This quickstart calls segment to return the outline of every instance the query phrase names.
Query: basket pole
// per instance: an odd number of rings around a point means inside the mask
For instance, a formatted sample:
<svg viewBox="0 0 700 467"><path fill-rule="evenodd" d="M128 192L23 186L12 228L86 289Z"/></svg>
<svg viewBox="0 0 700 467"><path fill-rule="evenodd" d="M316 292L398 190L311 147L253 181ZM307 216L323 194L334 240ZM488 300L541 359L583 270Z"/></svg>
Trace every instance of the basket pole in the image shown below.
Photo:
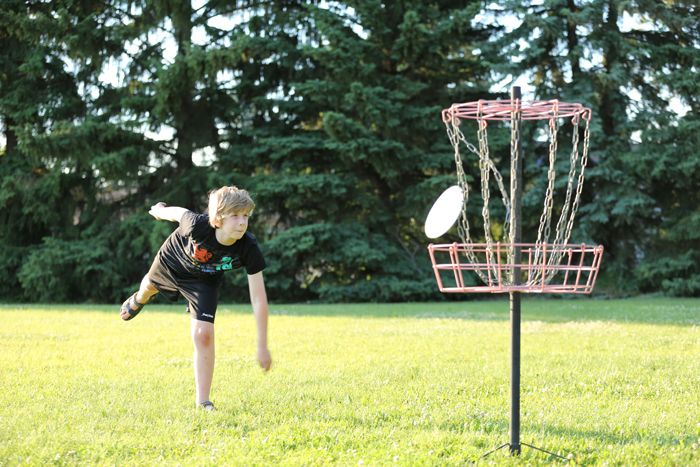
<svg viewBox="0 0 700 467"><path fill-rule="evenodd" d="M520 113L516 111L512 116L513 133L518 137L511 139L511 207L510 232L513 245L513 285L517 287L521 281L521 272L520 268L521 258L521 244L522 231L520 222L523 174L522 173L522 159L523 155L519 136L520 126ZM512 456L521 454L520 431L520 354L521 320L521 293L512 290L509 295L510 301L511 335L511 409L510 432L510 444L509 449ZM522 95L520 87L514 85L511 90L511 103L517 102L519 108Z"/></svg>

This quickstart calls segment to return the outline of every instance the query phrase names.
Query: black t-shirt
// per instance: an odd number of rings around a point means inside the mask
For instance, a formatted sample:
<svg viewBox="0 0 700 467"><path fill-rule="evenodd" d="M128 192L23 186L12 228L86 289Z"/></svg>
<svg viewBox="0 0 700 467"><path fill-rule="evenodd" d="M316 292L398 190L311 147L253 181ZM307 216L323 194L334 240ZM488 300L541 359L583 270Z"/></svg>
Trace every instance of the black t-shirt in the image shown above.
<svg viewBox="0 0 700 467"><path fill-rule="evenodd" d="M193 278L218 282L225 271L245 267L247 274L251 275L261 271L266 267L265 260L254 236L248 232L233 244L228 246L220 244L216 239L215 230L209 223L209 218L207 214L198 214L188 210L183 215L178 229L173 232L164 243L159 252L160 261L179 276L186 278Z"/></svg>

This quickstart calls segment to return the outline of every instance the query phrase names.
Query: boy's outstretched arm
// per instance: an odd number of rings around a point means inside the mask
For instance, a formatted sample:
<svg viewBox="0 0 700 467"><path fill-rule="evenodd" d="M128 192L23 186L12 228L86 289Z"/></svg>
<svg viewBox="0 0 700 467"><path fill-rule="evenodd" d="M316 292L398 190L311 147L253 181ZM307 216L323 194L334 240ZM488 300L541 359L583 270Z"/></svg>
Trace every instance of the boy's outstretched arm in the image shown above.
<svg viewBox="0 0 700 467"><path fill-rule="evenodd" d="M269 370L272 362L267 343L267 330L269 310L262 271L248 276L249 292L257 326L257 356L259 364L265 371Z"/></svg>
<svg viewBox="0 0 700 467"><path fill-rule="evenodd" d="M168 206L163 202L159 202L150 208L149 212L152 216L158 220L166 220L174 222L179 222L186 211L187 213L187 209L179 207L173 206Z"/></svg>

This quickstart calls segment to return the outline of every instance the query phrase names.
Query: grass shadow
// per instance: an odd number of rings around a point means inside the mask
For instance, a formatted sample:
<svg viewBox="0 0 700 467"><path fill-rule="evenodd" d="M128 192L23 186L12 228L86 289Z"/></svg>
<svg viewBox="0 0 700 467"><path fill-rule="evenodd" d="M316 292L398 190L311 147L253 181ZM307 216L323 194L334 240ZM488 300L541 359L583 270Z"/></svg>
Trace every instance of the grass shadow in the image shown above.
<svg viewBox="0 0 700 467"><path fill-rule="evenodd" d="M625 299L568 298L564 299L524 296L522 302L522 322L537 321L552 323L595 321L683 326L700 326L700 299L688 298L641 297ZM437 302L325 304L321 303L291 304L270 303L270 314L274 316L306 316L329 317L432 319L449 319L475 321L509 321L509 299L504 295L489 300ZM16 309L48 310L57 312L82 310L118 314L119 305L59 304L0 304L0 311ZM160 299L153 304L149 304L144 311L156 311L160 313L185 313L185 301L175 303ZM250 304L224 304L219 305L218 313L251 314L252 310Z"/></svg>
<svg viewBox="0 0 700 467"><path fill-rule="evenodd" d="M610 456L608 451L619 449L625 446L640 444L648 445L651 441L658 449L670 449L680 446L690 446L697 441L697 437L687 433L676 436L668 433L636 433L629 435L622 435L610 430L597 430L579 429L566 426L548 424L544 426L537 424L530 424L525 420L521 423L520 439L523 454L526 454L558 460L549 454L565 457L571 455L573 459L580 459L586 464L595 463ZM482 455L494 456L500 451L499 446L507 445L502 451L508 454L510 419L503 417L491 417L486 423L486 429L482 431L485 439L477 443L475 447L483 451L473 462L482 460ZM462 433L464 424L462 421L444 423L438 426L438 430L451 432ZM569 449L557 444L557 440L585 440L586 445ZM494 434L498 436L498 445L489 445L487 439L492 439ZM569 444L564 441L564 445Z"/></svg>
<svg viewBox="0 0 700 467"><path fill-rule="evenodd" d="M522 302L522 321L540 321L550 323L559 323L575 321L610 321L615 322L691 326L700 326L700 299L658 298L649 298L617 299L611 300L584 298L569 299L556 299L524 296ZM403 303L395 304L389 303L377 304L371 303L349 304L271 304L271 315L308 316L321 316L326 317L341 316L369 318L392 318L449 319L479 321L509 321L510 317L508 296L501 296L488 300L453 302Z"/></svg>

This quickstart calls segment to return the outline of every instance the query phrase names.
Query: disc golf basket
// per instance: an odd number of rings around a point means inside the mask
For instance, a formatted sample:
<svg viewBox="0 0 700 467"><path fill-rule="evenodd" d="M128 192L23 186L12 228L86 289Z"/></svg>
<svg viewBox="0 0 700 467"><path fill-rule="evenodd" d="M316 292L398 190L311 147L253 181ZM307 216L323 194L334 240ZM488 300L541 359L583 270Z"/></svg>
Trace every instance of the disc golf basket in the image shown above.
<svg viewBox="0 0 700 467"><path fill-rule="evenodd" d="M454 152L458 185L450 188L435 204L426 221L426 236L436 238L446 233L457 218L460 243L430 244L428 249L439 290L445 293L509 293L511 318L511 408L510 441L488 453L508 446L512 455L519 454L523 445L558 456L548 451L520 442L520 293L590 294L593 290L602 258L603 247L569 243L576 214L580 203L589 151L591 110L579 104L560 102L556 100L523 102L519 87L513 87L510 100L483 100L453 105L441 112ZM546 124L546 129L541 132L547 142L547 162L542 164L547 180L536 237L529 243L522 240L521 216L524 181L522 167L523 159L521 139L524 122ZM483 237L472 231L467 213L472 195L463 163L463 156L472 156L478 159L483 227ZM492 157L488 136L489 123L510 129L509 175L510 191L506 190L503 176L497 166L498 157ZM494 187L506 216L494 227L490 205ZM560 135L571 133L566 159L557 160ZM476 144L471 143L465 135L473 138L475 132Z"/></svg>

